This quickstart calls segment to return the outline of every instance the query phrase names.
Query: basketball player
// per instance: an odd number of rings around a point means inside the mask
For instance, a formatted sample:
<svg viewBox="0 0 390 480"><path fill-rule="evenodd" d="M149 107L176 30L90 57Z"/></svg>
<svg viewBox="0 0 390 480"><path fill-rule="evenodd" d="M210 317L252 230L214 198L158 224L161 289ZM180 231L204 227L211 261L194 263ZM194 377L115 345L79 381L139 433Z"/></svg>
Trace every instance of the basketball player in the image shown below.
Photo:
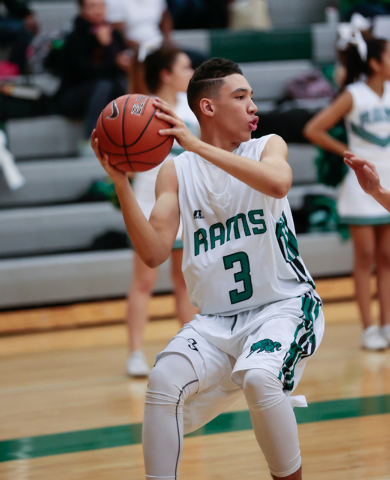
<svg viewBox="0 0 390 480"><path fill-rule="evenodd" d="M156 186L156 203L148 222L142 214L125 175L109 165L107 156L101 156L95 134L92 134L92 144L98 158L115 183L129 235L139 255L148 266L155 267L167 260L172 248L181 216L183 220L183 271L192 303L200 309L200 313L178 333L158 356L148 384L143 429L143 447L147 479L176 480L183 442L183 433L194 431L218 415L243 392L247 401L256 438L266 458L273 478L302 479L301 462L296 421L289 395L297 386L307 360L317 349L323 336L324 325L321 300L315 292L315 286L299 255L290 208L286 196L292 181L292 173L287 161L287 146L281 138L273 135L251 140L251 132L256 129L257 119L250 86L235 63L222 59L211 59L196 69L188 87L188 102L200 122L201 138L196 138L168 104L156 98L155 105L162 110L158 116L173 125L172 129L160 130L161 135L173 135L186 152L164 164L159 173Z"/></svg>

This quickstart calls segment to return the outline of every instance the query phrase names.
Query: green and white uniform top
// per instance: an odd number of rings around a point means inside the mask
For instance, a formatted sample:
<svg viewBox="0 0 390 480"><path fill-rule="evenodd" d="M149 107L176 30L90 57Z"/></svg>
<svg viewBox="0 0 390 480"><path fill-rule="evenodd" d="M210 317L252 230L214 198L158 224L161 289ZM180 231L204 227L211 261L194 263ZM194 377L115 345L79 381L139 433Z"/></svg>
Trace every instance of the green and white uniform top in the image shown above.
<svg viewBox="0 0 390 480"><path fill-rule="evenodd" d="M352 110L346 115L345 120L348 137L348 148L356 155L374 164L380 176L382 185L386 188L390 189L390 82L385 82L383 96L379 97L365 82L360 81L348 86L347 90L351 93L353 101ZM364 193L359 184L353 171L349 170L339 190L338 213L343 222L356 225L390 223L390 217L388 212L370 196Z"/></svg>
<svg viewBox="0 0 390 480"><path fill-rule="evenodd" d="M199 308L201 314L231 315L282 300L303 295L315 286L299 254L292 216L287 198L276 199L259 192L192 152L186 152L174 159L179 185L179 202L183 228L183 241L184 247L182 268L192 304ZM234 153L258 161L268 140L271 135L241 143Z"/></svg>

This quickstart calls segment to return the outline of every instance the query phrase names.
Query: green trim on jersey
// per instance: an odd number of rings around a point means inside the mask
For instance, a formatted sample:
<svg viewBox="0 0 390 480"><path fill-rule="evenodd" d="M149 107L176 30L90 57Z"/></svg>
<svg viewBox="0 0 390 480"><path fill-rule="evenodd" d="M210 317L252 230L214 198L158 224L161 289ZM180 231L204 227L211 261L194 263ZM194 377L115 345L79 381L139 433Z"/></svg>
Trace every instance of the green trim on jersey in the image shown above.
<svg viewBox="0 0 390 480"><path fill-rule="evenodd" d="M369 132L363 128L351 122L351 124L350 122L352 132L356 134L356 135L370 143L374 144L381 147L387 147L390 143L390 135L386 138L382 138L375 135Z"/></svg>
<svg viewBox="0 0 390 480"><path fill-rule="evenodd" d="M283 365L278 377L282 382L285 391L292 391L294 387L294 382L295 368L300 360L313 354L316 348L316 340L314 332L314 322L318 317L322 303L318 296L313 292L308 292L301 297L302 303L302 323L297 327L294 335L294 339L290 346L289 350L285 356Z"/></svg>
<svg viewBox="0 0 390 480"><path fill-rule="evenodd" d="M390 216L386 216L376 217L347 217L339 216L339 224L343 224L348 225L357 226L372 225L370 226L383 225L390 224Z"/></svg>
<svg viewBox="0 0 390 480"><path fill-rule="evenodd" d="M298 281L308 283L315 289L315 284L309 273L306 269L299 254L297 240L295 236L288 226L285 213L283 212L279 220L276 225L276 235L279 246L284 259L291 266L298 278Z"/></svg>

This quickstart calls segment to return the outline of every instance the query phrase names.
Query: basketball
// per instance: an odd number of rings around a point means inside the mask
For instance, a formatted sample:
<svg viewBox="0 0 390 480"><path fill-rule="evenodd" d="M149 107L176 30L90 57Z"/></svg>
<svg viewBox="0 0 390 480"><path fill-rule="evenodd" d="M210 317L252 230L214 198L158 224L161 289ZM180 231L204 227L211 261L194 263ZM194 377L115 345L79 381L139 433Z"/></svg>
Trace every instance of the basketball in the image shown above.
<svg viewBox="0 0 390 480"><path fill-rule="evenodd" d="M140 172L149 170L162 163L171 150L174 140L174 136L161 136L158 130L171 128L170 124L156 117L155 113L158 109L153 104L153 98L145 95L132 94L122 96L109 103L100 114L96 128L96 134L101 152L108 155L110 164L121 171Z"/></svg>

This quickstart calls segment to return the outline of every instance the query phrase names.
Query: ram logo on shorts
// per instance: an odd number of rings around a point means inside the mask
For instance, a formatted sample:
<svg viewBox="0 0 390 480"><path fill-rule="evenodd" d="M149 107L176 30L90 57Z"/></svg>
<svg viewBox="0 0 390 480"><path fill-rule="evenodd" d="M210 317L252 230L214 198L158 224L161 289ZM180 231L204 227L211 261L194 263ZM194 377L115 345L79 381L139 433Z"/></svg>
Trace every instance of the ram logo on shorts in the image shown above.
<svg viewBox="0 0 390 480"><path fill-rule="evenodd" d="M274 353L276 349L276 351L280 351L281 349L281 345L279 342L275 342L269 339L263 339L253 344L251 347L249 355L245 358L247 358L254 353L259 353L263 352L270 353Z"/></svg>

